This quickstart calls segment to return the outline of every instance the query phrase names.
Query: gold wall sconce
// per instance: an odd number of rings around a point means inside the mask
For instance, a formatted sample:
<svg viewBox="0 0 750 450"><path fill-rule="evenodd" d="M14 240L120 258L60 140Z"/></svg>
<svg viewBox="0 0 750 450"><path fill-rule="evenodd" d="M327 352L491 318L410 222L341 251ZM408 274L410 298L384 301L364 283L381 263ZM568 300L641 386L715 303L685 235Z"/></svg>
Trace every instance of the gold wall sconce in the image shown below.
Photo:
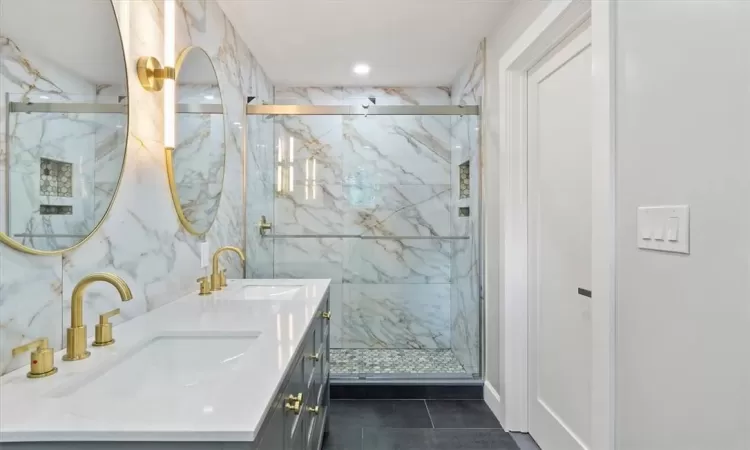
<svg viewBox="0 0 750 450"><path fill-rule="evenodd" d="M156 92L161 91L164 86L165 80L175 80L175 68L170 66L162 66L157 58L150 56L139 57L137 64L137 72L139 80L143 88L151 92Z"/></svg>

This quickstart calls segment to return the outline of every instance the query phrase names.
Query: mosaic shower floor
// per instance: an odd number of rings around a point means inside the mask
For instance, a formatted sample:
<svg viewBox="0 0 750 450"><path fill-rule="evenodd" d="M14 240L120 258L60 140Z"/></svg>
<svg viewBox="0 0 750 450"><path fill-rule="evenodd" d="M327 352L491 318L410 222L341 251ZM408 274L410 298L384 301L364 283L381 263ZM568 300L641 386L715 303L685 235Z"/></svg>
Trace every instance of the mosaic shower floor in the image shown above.
<svg viewBox="0 0 750 450"><path fill-rule="evenodd" d="M336 375L377 374L466 374L466 371L450 349L331 349L331 374Z"/></svg>

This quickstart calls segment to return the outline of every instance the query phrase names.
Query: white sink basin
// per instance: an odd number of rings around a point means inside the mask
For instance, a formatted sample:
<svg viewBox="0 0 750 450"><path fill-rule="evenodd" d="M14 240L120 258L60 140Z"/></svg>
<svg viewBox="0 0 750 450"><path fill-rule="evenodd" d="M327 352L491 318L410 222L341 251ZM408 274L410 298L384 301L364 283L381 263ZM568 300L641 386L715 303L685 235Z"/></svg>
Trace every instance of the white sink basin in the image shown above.
<svg viewBox="0 0 750 450"><path fill-rule="evenodd" d="M303 286L300 285L244 285L241 289L239 295L241 299L250 300L285 300L294 298Z"/></svg>
<svg viewBox="0 0 750 450"><path fill-rule="evenodd" d="M236 370L252 356L253 341L261 335L257 332L217 333L206 333L157 336L134 348L120 358L65 386L52 393L52 397L63 397L74 396L77 401L85 399L116 398L120 402L137 405L155 398L168 399L178 402L191 397L203 387L216 383L222 383L222 379Z"/></svg>

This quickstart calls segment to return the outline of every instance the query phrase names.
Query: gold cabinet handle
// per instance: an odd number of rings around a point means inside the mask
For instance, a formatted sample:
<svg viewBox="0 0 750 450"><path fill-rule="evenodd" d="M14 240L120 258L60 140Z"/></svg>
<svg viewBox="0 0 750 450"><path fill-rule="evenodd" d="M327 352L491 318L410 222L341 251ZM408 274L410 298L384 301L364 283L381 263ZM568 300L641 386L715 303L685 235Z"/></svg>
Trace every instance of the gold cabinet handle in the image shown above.
<svg viewBox="0 0 750 450"><path fill-rule="evenodd" d="M322 311L321 316L323 319L330 320L331 318L331 312L329 311L325 312L323 312Z"/></svg>
<svg viewBox="0 0 750 450"><path fill-rule="evenodd" d="M320 360L320 353L316 353L308 356L309 359L316 362Z"/></svg>
<svg viewBox="0 0 750 450"><path fill-rule="evenodd" d="M211 284L210 280L208 276L204 276L204 277L199 278L196 280L199 284L199 295L203 295L202 296L211 294Z"/></svg>
<svg viewBox="0 0 750 450"><path fill-rule="evenodd" d="M54 365L54 353L52 349L48 348L48 338L41 338L27 344L17 347L12 350L12 354L14 357L30 350L30 370L27 375L30 378L43 378L55 374L58 370Z"/></svg>
<svg viewBox="0 0 750 450"><path fill-rule="evenodd" d="M297 396L291 395L286 399L285 406L286 411L293 413L298 416L302 408L303 394L300 392Z"/></svg>
<svg viewBox="0 0 750 450"><path fill-rule="evenodd" d="M98 347L108 346L114 344L115 341L112 335L112 324L108 322L110 318L120 314L120 309L118 308L100 315L99 318L99 322L95 327L95 339L92 345Z"/></svg>
<svg viewBox="0 0 750 450"><path fill-rule="evenodd" d="M301 405L300 403L295 401L296 402L287 401L285 408L288 412L291 412L296 415L299 415L301 410Z"/></svg>
<svg viewBox="0 0 750 450"><path fill-rule="evenodd" d="M320 406L317 406L313 407L308 407L307 409L310 414L314 415L318 415L320 412Z"/></svg>

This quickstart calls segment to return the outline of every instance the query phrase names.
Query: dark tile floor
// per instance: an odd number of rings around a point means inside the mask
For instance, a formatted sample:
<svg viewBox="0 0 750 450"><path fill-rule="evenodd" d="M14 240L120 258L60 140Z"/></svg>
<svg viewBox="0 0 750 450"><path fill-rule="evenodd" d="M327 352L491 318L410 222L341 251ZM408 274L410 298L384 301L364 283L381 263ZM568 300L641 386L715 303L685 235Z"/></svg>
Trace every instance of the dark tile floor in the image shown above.
<svg viewBox="0 0 750 450"><path fill-rule="evenodd" d="M514 438L504 430L484 402L480 400L333 400L330 409L329 435L324 445L323 450L520 450Z"/></svg>

